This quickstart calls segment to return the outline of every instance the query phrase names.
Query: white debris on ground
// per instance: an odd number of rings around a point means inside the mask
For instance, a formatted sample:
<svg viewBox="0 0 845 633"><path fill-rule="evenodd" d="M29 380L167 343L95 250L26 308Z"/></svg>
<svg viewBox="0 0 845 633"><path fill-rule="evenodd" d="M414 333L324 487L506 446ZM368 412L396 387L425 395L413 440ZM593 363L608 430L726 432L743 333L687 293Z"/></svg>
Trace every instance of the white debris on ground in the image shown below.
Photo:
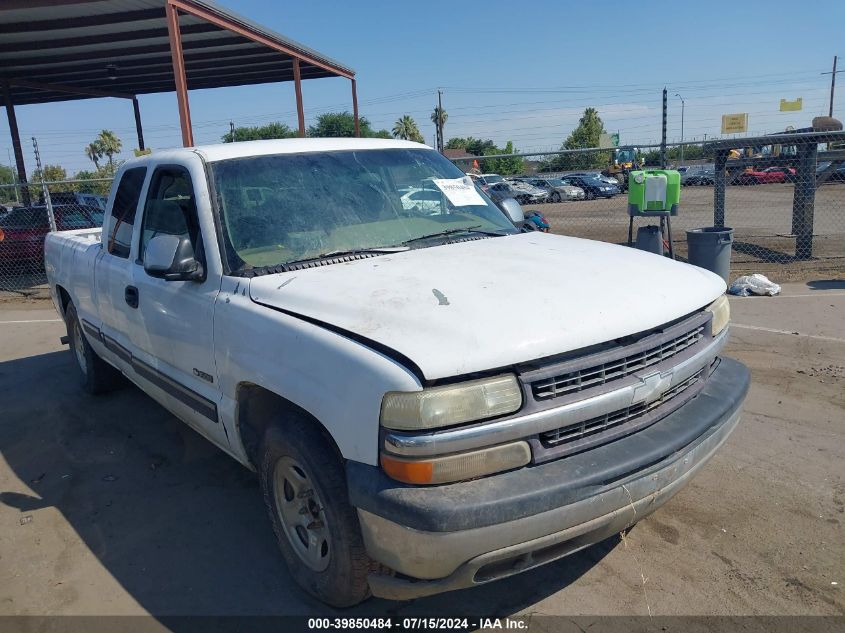
<svg viewBox="0 0 845 633"><path fill-rule="evenodd" d="M728 293L733 295L744 296L754 295L773 296L779 294L781 290L781 286L771 281L762 274L754 274L739 276L729 287Z"/></svg>

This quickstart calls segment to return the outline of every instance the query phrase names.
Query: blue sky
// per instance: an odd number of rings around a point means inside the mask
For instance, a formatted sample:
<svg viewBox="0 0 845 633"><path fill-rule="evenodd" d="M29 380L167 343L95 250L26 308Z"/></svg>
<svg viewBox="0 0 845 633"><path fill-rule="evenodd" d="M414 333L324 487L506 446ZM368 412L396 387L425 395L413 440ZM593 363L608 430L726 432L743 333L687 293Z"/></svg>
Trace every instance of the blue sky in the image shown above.
<svg viewBox="0 0 845 633"><path fill-rule="evenodd" d="M445 137L473 135L503 144L510 139L523 152L556 149L575 125L585 106L597 107L609 131L620 131L622 143L643 143L659 141L661 89L669 88L669 139L680 140L680 93L685 99L685 138L718 135L721 113L749 112L749 133L764 133L807 125L813 116L827 113L830 76L833 55L840 55L840 69L845 69L845 1L802 3L791 1L610 3L536 1L524 4L491 0L483 2L325 1L271 3L258 0L220 0L225 6L349 65L357 72L360 112L378 128L390 128L401 114L413 115L430 145L435 133L429 118L440 86L448 115ZM102 128L114 129L123 140L127 158L136 144L130 102L113 99L92 99L72 102L20 107L17 112L28 168L32 170L31 136L37 136L44 162L63 165L70 173L91 166L82 149ZM217 142L232 119L238 126L280 121L295 126L296 120L292 83L191 92L190 100L196 143ZM181 144L174 94L140 96L147 145L157 149ZM303 87L307 123L324 111L351 110L350 83L342 78L305 81ZM0 162L7 163L11 143L4 115L0 119ZM839 75L834 114L845 120L845 73ZM802 112L779 113L779 99L804 98Z"/></svg>

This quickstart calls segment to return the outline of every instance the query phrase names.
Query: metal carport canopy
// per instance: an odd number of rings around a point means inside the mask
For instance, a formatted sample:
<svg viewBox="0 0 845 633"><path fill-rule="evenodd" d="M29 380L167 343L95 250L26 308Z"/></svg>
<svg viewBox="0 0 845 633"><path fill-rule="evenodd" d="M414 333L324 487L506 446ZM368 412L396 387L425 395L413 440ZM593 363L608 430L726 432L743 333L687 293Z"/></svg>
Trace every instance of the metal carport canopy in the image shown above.
<svg viewBox="0 0 845 633"><path fill-rule="evenodd" d="M139 145L144 148L136 95L176 91L184 146L193 145L187 90L291 81L295 82L300 135L305 133L300 80L337 76L351 80L353 111L358 132L357 100L354 70L332 59L207 0L4 0L0 6L0 75L17 159L21 152L13 106L98 97L132 98L139 132Z"/></svg>

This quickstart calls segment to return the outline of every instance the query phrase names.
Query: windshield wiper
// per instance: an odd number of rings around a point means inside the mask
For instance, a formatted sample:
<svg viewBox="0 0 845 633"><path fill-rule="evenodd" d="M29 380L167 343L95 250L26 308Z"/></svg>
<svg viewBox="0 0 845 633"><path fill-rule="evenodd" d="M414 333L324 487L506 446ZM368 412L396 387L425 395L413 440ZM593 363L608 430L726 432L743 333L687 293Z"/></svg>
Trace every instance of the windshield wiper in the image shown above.
<svg viewBox="0 0 845 633"><path fill-rule="evenodd" d="M483 230L479 230L481 225L459 228L455 228L416 237L404 241L401 243L406 245L415 242L438 237L442 237L460 233L476 233L489 236L501 236L506 235L503 233Z"/></svg>
<svg viewBox="0 0 845 633"><path fill-rule="evenodd" d="M320 254L298 260L294 260L284 263L287 265L293 265L326 259L330 259L338 257L351 256L362 254L389 254L407 251L410 247L401 246L394 246L340 250Z"/></svg>

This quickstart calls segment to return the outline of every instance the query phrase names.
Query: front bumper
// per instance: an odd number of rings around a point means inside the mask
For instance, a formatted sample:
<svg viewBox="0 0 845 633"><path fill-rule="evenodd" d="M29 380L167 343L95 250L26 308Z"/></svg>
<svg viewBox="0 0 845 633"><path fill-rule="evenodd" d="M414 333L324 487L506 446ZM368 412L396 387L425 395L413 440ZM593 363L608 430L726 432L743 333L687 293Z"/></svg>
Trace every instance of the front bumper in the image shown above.
<svg viewBox="0 0 845 633"><path fill-rule="evenodd" d="M618 440L568 457L473 481L430 487L405 486L387 478L378 468L348 461L347 470L351 502L357 509L368 555L404 576L371 575L370 583L373 595L394 599L407 599L481 584L520 572L576 552L625 529L665 503L711 457L736 426L749 383L749 372L741 363L724 357L700 393L681 407L644 430Z"/></svg>

